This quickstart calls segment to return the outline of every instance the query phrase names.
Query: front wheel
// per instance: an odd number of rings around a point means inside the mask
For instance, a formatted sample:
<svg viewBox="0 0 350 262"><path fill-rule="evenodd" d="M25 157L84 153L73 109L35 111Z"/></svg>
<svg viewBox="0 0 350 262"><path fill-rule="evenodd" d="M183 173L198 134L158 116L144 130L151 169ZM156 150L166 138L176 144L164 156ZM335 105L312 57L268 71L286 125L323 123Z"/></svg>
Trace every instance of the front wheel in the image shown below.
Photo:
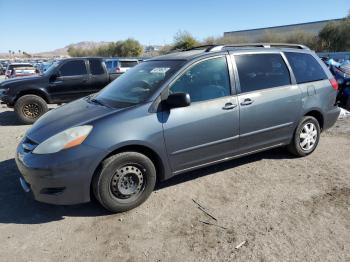
<svg viewBox="0 0 350 262"><path fill-rule="evenodd" d="M46 101L42 98L38 96L34 95L24 95L17 100L15 104L14 109L21 123L28 124L32 124L44 114L48 111L48 107Z"/></svg>
<svg viewBox="0 0 350 262"><path fill-rule="evenodd" d="M288 146L288 150L293 154L297 156L302 157L311 154L316 148L318 144L320 137L320 132L321 134L320 127L318 121L314 117L310 116L304 116L301 120L294 134L293 140L291 142Z"/></svg>
<svg viewBox="0 0 350 262"><path fill-rule="evenodd" d="M142 204L147 199L154 189L156 181L156 170L154 164L149 158L142 154L137 152L123 152L110 157L103 161L100 169L94 177L92 184L95 197L106 209L112 212L123 212L134 208Z"/></svg>

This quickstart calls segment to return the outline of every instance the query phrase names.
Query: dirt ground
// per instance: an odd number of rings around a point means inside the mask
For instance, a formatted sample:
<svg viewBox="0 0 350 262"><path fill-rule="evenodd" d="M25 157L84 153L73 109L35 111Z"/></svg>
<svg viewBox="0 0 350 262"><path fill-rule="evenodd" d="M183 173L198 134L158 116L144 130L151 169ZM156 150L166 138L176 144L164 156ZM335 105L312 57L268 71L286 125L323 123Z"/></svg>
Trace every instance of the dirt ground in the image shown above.
<svg viewBox="0 0 350 262"><path fill-rule="evenodd" d="M311 155L305 158L294 158L281 148L247 157L182 175L161 184L145 204L129 212L120 214L110 214L94 203L75 206L54 206L38 203L27 196L22 190L18 182L18 172L13 158L16 146L21 136L29 126L19 126L12 111L2 108L0 114L0 261L267 261L350 261L350 118L338 121L332 129L322 134L318 149ZM197 201L215 220L200 210L193 200Z"/></svg>

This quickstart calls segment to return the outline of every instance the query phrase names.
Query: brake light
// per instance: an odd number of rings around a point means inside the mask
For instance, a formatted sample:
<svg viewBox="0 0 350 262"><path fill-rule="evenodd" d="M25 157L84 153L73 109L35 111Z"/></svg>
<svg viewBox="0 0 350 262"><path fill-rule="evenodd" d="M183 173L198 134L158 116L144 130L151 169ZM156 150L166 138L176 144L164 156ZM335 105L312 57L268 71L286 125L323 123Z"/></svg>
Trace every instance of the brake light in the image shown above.
<svg viewBox="0 0 350 262"><path fill-rule="evenodd" d="M338 89L338 81L337 83L336 79L332 78L334 79L330 79L330 82L333 88L333 89L337 91Z"/></svg>
<svg viewBox="0 0 350 262"><path fill-rule="evenodd" d="M121 70L118 66L116 69L116 73L120 73L121 71Z"/></svg>

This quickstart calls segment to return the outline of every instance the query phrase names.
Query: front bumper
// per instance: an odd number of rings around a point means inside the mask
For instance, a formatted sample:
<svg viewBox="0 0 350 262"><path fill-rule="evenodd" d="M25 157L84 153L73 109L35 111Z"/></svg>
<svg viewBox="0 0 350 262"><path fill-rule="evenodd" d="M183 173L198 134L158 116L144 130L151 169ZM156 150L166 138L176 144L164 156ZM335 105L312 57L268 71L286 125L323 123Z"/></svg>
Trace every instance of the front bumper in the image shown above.
<svg viewBox="0 0 350 262"><path fill-rule="evenodd" d="M3 89L0 89L0 103L3 104L10 104L14 102L11 100L14 100L10 98L7 93L8 93L8 91Z"/></svg>
<svg viewBox="0 0 350 262"><path fill-rule="evenodd" d="M22 188L27 188L31 190L35 199L41 202L60 205L66 205L84 203L90 201L90 186L92 177L97 167L104 156L104 152L99 149L83 144L72 149L64 150L54 154L40 155L29 152L23 146L23 140L18 146L15 159L18 168L22 176Z"/></svg>

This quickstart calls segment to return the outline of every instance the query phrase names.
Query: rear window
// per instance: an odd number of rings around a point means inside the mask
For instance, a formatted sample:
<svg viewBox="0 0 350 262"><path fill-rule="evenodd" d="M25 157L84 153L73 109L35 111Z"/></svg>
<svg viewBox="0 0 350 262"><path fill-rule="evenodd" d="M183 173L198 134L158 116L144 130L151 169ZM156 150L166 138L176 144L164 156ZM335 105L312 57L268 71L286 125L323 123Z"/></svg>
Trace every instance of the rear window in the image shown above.
<svg viewBox="0 0 350 262"><path fill-rule="evenodd" d="M239 78L241 90L242 93L282 86L289 85L291 84L289 72L285 63L283 59L280 54L245 54L243 55L235 55L235 59L237 67Z"/></svg>
<svg viewBox="0 0 350 262"><path fill-rule="evenodd" d="M101 60L93 59L91 60L89 60L91 74L94 75L99 75L104 74L104 71Z"/></svg>
<svg viewBox="0 0 350 262"><path fill-rule="evenodd" d="M297 83L299 84L327 79L327 75L326 74L321 66L313 56L309 54L289 52L285 52L285 54L290 64L296 78Z"/></svg>
<svg viewBox="0 0 350 262"><path fill-rule="evenodd" d="M120 67L127 67L127 68L129 67L133 67L137 65L139 63L136 61L120 61Z"/></svg>

